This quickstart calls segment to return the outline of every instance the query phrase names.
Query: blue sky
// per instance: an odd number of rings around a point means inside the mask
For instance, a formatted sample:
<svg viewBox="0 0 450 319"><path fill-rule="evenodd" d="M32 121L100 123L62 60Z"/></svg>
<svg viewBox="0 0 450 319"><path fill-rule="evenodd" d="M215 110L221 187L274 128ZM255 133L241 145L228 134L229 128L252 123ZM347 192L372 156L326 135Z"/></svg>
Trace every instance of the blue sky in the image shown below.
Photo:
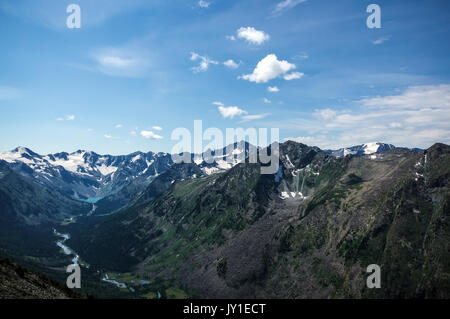
<svg viewBox="0 0 450 319"><path fill-rule="evenodd" d="M376 141L411 147L428 147L437 142L450 143L450 1L352 0L331 1L317 0L242 0L238 1L224 0L154 0L59 0L1 0L0 5L0 152L22 145L43 154L84 149L106 154L126 154L137 150L169 152L175 143L169 136L177 126L192 129L194 120L203 120L203 127L232 128L279 128L281 141L288 138L325 148L335 148ZM68 29L66 7L73 2L81 7L81 29ZM381 7L381 29L368 29L366 7L373 2Z"/></svg>

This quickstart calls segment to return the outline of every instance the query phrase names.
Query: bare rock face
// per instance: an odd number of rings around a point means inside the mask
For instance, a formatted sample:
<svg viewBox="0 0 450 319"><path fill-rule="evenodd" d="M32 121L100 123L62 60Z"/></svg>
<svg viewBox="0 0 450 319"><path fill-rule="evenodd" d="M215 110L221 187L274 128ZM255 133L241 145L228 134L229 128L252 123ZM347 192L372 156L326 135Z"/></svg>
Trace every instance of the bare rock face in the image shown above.
<svg viewBox="0 0 450 319"><path fill-rule="evenodd" d="M6 259L0 259L0 299L59 299L80 298L80 296L69 289L54 281L44 276L33 273L13 263Z"/></svg>

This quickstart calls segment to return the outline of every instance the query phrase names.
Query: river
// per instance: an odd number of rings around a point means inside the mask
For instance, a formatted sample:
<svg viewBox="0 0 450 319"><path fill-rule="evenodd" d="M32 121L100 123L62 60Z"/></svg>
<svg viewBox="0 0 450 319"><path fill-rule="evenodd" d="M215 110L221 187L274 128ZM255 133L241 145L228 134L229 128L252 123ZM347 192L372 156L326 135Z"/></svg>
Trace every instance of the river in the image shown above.
<svg viewBox="0 0 450 319"><path fill-rule="evenodd" d="M56 245L61 248L64 254L73 256L72 263L81 267L89 269L90 266L80 258L80 256L71 248L64 243L71 238L71 235L67 233L60 233L55 229L53 229L53 233L62 239L56 241ZM101 278L102 281L110 283L118 287L118 288L122 288L130 290L131 292L135 292L135 289L132 287L128 287L127 285L109 277L107 273ZM91 216L96 209L97 208L95 204L92 204L93 206L91 210L86 216ZM145 285L150 283L144 280L139 280L140 285ZM72 217L70 220L73 222L77 221ZM160 296L159 293L158 291L158 296Z"/></svg>

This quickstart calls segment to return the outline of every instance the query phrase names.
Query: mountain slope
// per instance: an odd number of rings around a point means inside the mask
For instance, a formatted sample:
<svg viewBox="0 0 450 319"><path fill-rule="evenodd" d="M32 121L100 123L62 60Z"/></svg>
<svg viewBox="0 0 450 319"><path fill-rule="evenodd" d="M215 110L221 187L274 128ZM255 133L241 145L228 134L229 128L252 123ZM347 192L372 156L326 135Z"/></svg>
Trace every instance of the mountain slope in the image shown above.
<svg viewBox="0 0 450 319"><path fill-rule="evenodd" d="M259 164L239 164L224 173L174 183L168 190L150 202L136 202L125 210L94 225L82 225L69 243L98 265L126 269L157 278L170 278L177 281L194 296L220 298L227 297L287 297L291 298L370 297L386 298L425 297L450 297L449 213L450 195L449 187L450 147L438 144L423 152L419 153L403 149L392 149L375 157L365 156L337 158L315 148L292 142L280 144L280 171L274 175L260 175ZM382 289L370 290L365 287L365 268L372 263L380 265L382 270ZM115 250L106 250L112 243Z"/></svg>
<svg viewBox="0 0 450 319"><path fill-rule="evenodd" d="M10 262L9 260L0 258L0 299L60 299L79 298L81 296L61 284L46 277L29 271L17 265Z"/></svg>

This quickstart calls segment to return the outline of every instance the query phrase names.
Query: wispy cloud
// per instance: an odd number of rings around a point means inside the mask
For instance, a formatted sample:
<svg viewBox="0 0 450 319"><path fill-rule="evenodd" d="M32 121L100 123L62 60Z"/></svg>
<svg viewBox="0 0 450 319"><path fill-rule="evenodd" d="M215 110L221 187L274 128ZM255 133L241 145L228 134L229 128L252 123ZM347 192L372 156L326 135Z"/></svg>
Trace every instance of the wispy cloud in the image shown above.
<svg viewBox="0 0 450 319"><path fill-rule="evenodd" d="M439 85L413 86L396 95L391 95L366 98L356 101L361 106L358 111L346 111L328 108L316 110L312 115L311 119L296 120L298 129L310 133L294 139L298 140L309 141L320 147L329 148L341 147L373 141L388 142L399 146L420 147L427 147L437 142L450 143L450 137L450 89L450 85Z"/></svg>
<svg viewBox="0 0 450 319"><path fill-rule="evenodd" d="M198 6L202 8L207 8L212 4L209 2L204 0L200 0L199 2L198 0Z"/></svg>
<svg viewBox="0 0 450 319"><path fill-rule="evenodd" d="M276 86L269 86L267 89L268 92L272 92L273 93L278 92L280 91L278 87Z"/></svg>
<svg viewBox="0 0 450 319"><path fill-rule="evenodd" d="M304 73L298 72L291 72L293 73L285 74L283 77L284 79L288 81L296 79L301 79L299 78L303 77Z"/></svg>
<svg viewBox="0 0 450 319"><path fill-rule="evenodd" d="M119 47L112 47L97 49L92 55L95 65L95 69L109 76L132 77L144 77L147 73L150 66L149 51L135 43L133 44L129 44Z"/></svg>
<svg viewBox="0 0 450 319"><path fill-rule="evenodd" d="M112 139L112 136L108 134L104 134L104 138L108 139Z"/></svg>
<svg viewBox="0 0 450 319"><path fill-rule="evenodd" d="M163 130L162 127L158 126L153 126L152 128L157 131L162 131Z"/></svg>
<svg viewBox="0 0 450 319"><path fill-rule="evenodd" d="M119 129L123 127L123 125L122 124L118 124L114 127L117 129Z"/></svg>
<svg viewBox="0 0 450 319"><path fill-rule="evenodd" d="M212 64L216 65L220 63L214 60L213 60L206 56L202 56L197 53L193 52L191 52L191 58L189 58L193 61L199 61L199 64L196 66L191 68L194 73L204 72L208 70L210 64Z"/></svg>
<svg viewBox="0 0 450 319"><path fill-rule="evenodd" d="M73 115L67 115L64 117L59 117L55 120L60 121L71 121L75 120L75 115L71 114Z"/></svg>
<svg viewBox="0 0 450 319"><path fill-rule="evenodd" d="M379 38L373 41L372 43L376 45L382 44L383 43L389 40L389 37L382 37L380 38Z"/></svg>
<svg viewBox="0 0 450 319"><path fill-rule="evenodd" d="M291 9L302 3L306 2L306 0L285 0L276 4L274 10L273 8L272 15L274 16L278 16L285 12L286 11Z"/></svg>
<svg viewBox="0 0 450 319"><path fill-rule="evenodd" d="M270 113L264 113L262 114L257 114L249 115L245 115L241 117L242 121L240 122L243 122L255 120L259 120L264 118L270 115Z"/></svg>

